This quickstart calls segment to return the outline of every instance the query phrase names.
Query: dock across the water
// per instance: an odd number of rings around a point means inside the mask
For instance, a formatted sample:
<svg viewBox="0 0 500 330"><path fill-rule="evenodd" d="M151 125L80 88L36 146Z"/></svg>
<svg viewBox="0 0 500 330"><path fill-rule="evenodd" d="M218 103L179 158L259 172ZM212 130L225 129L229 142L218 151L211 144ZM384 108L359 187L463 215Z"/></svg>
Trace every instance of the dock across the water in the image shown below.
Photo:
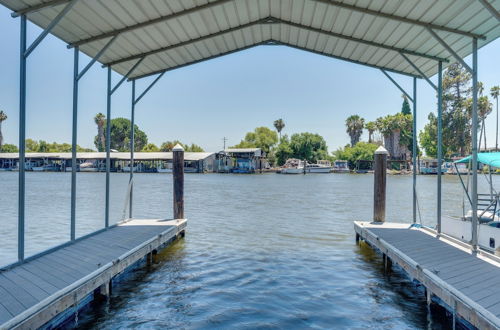
<svg viewBox="0 0 500 330"><path fill-rule="evenodd" d="M362 239L371 246L381 251L388 264L393 263L398 265L413 279L421 283L426 289L429 305L434 297L438 297L453 314L455 323L455 315L480 329L500 329L500 258L485 252L473 253L468 245L445 235L438 236L434 230L419 226L413 226L409 224L387 223L353 222L357 240Z"/></svg>
<svg viewBox="0 0 500 330"><path fill-rule="evenodd" d="M144 220L134 219L88 236L46 252L17 264L0 270L0 329L21 328L37 328L45 325L56 317L61 317L61 313L76 313L83 302L91 300L96 293L109 295L113 278L146 258L151 258L153 253L159 249L166 246L185 232L186 220L162 220L150 219Z"/></svg>

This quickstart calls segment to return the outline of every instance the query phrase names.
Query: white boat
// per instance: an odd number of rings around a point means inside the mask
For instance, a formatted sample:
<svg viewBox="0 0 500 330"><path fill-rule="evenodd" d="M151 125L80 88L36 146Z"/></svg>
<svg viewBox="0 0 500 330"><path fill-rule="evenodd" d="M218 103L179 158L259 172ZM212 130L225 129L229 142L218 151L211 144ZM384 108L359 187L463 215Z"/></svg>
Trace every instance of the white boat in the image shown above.
<svg viewBox="0 0 500 330"><path fill-rule="evenodd" d="M281 173L284 174L303 174L304 172L304 161L297 159L288 159L283 167L282 166Z"/></svg>
<svg viewBox="0 0 500 330"><path fill-rule="evenodd" d="M333 171L335 173L350 173L350 170L348 166L348 161L344 160L337 160L334 162Z"/></svg>
<svg viewBox="0 0 500 330"><path fill-rule="evenodd" d="M94 162L86 161L88 162L81 163L79 167L80 168L80 172L98 172L99 169L96 167Z"/></svg>
<svg viewBox="0 0 500 330"><path fill-rule="evenodd" d="M281 169L281 173L284 174L303 174L304 172L304 168L303 166L301 167L286 167Z"/></svg>
<svg viewBox="0 0 500 330"><path fill-rule="evenodd" d="M306 167L306 173L329 173L332 171L332 167L319 164L307 164Z"/></svg>
<svg viewBox="0 0 500 330"><path fill-rule="evenodd" d="M500 153L478 153L478 162L488 166L490 171L489 176L489 180L490 188L488 193L477 194L478 205L477 216L478 220L477 237L479 247L484 250L500 255L500 193L496 192L492 185L491 174L491 168L500 166ZM472 210L466 211L464 216L452 218L443 216L441 220L441 229L442 233L450 236L470 244L472 237ZM467 185L460 176L465 173L467 175L469 171L458 171L454 172L459 175L466 196L465 200L471 200ZM465 165L470 162L470 156L454 162L455 168L460 170L459 164Z"/></svg>

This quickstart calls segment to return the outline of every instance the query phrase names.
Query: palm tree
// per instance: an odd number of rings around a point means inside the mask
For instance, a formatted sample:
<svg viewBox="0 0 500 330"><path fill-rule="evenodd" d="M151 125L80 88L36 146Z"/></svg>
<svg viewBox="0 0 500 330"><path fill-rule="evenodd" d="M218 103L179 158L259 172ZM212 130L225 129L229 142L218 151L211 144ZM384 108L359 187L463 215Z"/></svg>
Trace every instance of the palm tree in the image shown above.
<svg viewBox="0 0 500 330"><path fill-rule="evenodd" d="M365 127L368 131L369 134L369 138L368 142L371 143L373 142L373 134L376 130L376 123L372 121L369 121L371 122L366 123Z"/></svg>
<svg viewBox="0 0 500 330"><path fill-rule="evenodd" d="M279 139L281 142L281 132L285 126L285 124L283 120L281 119L279 119L274 121L274 126L279 134Z"/></svg>
<svg viewBox="0 0 500 330"><path fill-rule="evenodd" d="M105 114L99 113L95 116L94 120L97 125L98 131L98 142L96 146L98 149L98 151L102 151L106 150L106 145L104 131L104 127L106 120Z"/></svg>
<svg viewBox="0 0 500 330"><path fill-rule="evenodd" d="M351 139L351 146L354 147L359 141L363 131L364 125L364 119L362 118L358 115L352 115L346 119L346 131L349 135Z"/></svg>
<svg viewBox="0 0 500 330"><path fill-rule="evenodd" d="M496 143L495 150L498 151L498 109L498 99L500 92L500 87L498 86L493 86L490 91L490 96L496 100Z"/></svg>
<svg viewBox="0 0 500 330"><path fill-rule="evenodd" d="M2 126L2 122L8 119L7 115L4 112L0 110L0 151L2 148L3 143Z"/></svg>

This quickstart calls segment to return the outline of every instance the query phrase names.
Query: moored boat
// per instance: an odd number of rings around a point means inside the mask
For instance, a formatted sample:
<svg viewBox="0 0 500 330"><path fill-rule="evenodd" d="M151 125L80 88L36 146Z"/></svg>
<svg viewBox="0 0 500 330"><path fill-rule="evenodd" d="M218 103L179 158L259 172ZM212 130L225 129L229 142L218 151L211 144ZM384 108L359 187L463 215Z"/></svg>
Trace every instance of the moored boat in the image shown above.
<svg viewBox="0 0 500 330"><path fill-rule="evenodd" d="M319 164L307 164L305 169L306 173L329 173L332 171L332 167L330 166L323 165Z"/></svg>
<svg viewBox="0 0 500 330"><path fill-rule="evenodd" d="M493 153L478 153L478 162L488 167L489 171L489 179L487 178L489 185L489 193L477 193L477 217L478 221L477 232L477 243L480 248L500 255L500 194L494 189L491 178L492 167L496 167L500 166L500 151ZM450 236L470 244L472 237L472 211L465 212L464 208L462 217L442 217L441 224L442 233ZM467 197L465 200L471 201L468 186L460 176L463 174L468 175L468 169L465 165L470 164L471 158L470 156L454 162L456 172L459 176L464 189L464 193ZM465 166L459 166L460 164Z"/></svg>
<svg viewBox="0 0 500 330"><path fill-rule="evenodd" d="M350 170L348 166L348 161L344 160L336 160L335 162L334 160L333 172L336 173L350 173Z"/></svg>
<svg viewBox="0 0 500 330"><path fill-rule="evenodd" d="M281 173L284 174L303 174L304 172L304 162L298 159L288 159L283 167L282 166Z"/></svg>

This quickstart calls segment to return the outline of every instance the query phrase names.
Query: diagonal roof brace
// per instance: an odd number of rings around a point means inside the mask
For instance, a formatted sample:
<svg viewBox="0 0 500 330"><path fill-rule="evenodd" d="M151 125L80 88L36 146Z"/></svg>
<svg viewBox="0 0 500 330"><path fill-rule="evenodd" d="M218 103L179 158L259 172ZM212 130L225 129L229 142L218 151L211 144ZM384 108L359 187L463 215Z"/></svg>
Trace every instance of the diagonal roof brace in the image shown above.
<svg viewBox="0 0 500 330"><path fill-rule="evenodd" d="M434 29L452 33L459 34L484 40L487 38L483 35L477 34L472 32L455 29L444 26L438 25L432 23L428 23L404 17L364 8L338 1L334 0L311 0L323 3L329 5L334 6L371 15L385 18L398 21L409 24L420 26L427 28L428 27Z"/></svg>
<svg viewBox="0 0 500 330"><path fill-rule="evenodd" d="M437 91L438 89L436 85L417 67L404 53L400 53L401 56L417 71L421 76L424 79L428 82L431 87L432 87Z"/></svg>
<svg viewBox="0 0 500 330"><path fill-rule="evenodd" d="M267 18L258 20L241 25L197 38L160 48L143 53L134 55L106 63L105 66L110 65L114 65L136 59L141 57L155 54L191 44L243 29L260 24L282 24L317 33L324 34L329 36L348 40L350 41L362 43L367 45L394 51L401 52L411 55L427 58L438 61L449 62L448 59L414 51L378 43L362 39L344 35L313 27L287 21L273 17L269 17Z"/></svg>
<svg viewBox="0 0 500 330"><path fill-rule="evenodd" d="M76 46L80 46L84 44L103 39L118 35L123 33L142 28L186 15L196 12L204 10L212 7L221 5L234 0L216 0L218 1L210 2L206 3L206 4L194 7L178 12L173 13L165 16L161 16L157 18L147 21L142 22L119 29L118 29L101 34L74 42L68 45L68 49Z"/></svg>
<svg viewBox="0 0 500 330"><path fill-rule="evenodd" d="M499 21L500 21L500 12L497 11L488 1L489 0L479 0L479 1L492 15L493 16Z"/></svg>
<svg viewBox="0 0 500 330"><path fill-rule="evenodd" d="M461 56L460 56L434 31L430 28L426 28L432 36L452 55L465 69L471 73L472 73L472 68L463 60Z"/></svg>
<svg viewBox="0 0 500 330"><path fill-rule="evenodd" d="M412 103L414 102L412 97L392 78L384 69L380 69L383 74L401 91Z"/></svg>

